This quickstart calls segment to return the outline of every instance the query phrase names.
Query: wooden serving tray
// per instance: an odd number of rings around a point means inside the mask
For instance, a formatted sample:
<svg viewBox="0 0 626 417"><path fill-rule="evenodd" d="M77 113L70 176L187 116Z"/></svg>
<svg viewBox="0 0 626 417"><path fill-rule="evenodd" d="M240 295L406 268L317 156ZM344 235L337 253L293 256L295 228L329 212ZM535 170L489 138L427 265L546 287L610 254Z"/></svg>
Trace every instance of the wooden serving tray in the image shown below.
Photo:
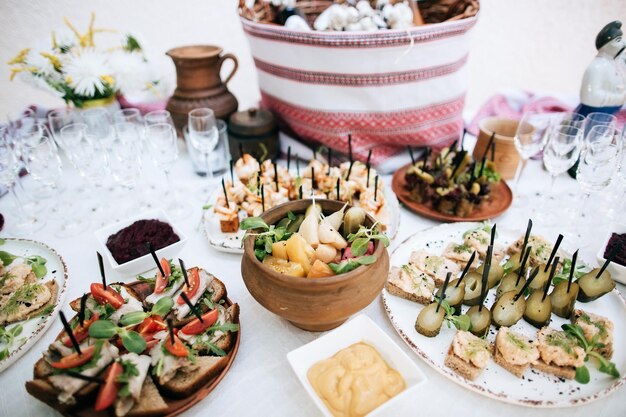
<svg viewBox="0 0 626 417"><path fill-rule="evenodd" d="M230 352L227 355L228 361L224 369L214 378L206 383L202 388L195 392L191 393L188 397L181 399L168 397L163 393L160 394L168 405L168 411L162 416L169 417L176 416L190 408L205 398L223 379L231 367L239 348L240 341L241 327L239 322L239 327L234 345ZM88 405L90 406L80 409L75 409L62 414L67 417L108 417L112 415L108 410L96 413L93 409L93 404ZM142 300L150 294L150 285L147 283L136 281L125 285L132 287L140 296ZM233 303L227 296L225 306L230 307Z"/></svg>
<svg viewBox="0 0 626 417"><path fill-rule="evenodd" d="M500 180L497 184L492 185L490 197L487 201L483 201L473 212L470 216L462 217L441 213L428 204L418 203L412 199L410 193L405 187L406 186L405 173L411 164L408 164L395 171L392 180L392 189L400 201L406 208L415 213L425 217L443 222L470 222L487 220L498 216L506 211L512 203L513 199L513 193L504 180Z"/></svg>

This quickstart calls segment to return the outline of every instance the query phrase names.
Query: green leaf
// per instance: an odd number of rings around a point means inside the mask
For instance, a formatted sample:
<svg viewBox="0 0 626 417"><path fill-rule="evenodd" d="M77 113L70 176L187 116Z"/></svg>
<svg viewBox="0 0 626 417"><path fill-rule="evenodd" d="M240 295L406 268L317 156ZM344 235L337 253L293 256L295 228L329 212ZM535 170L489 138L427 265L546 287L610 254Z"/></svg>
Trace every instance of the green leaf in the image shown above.
<svg viewBox="0 0 626 417"><path fill-rule="evenodd" d="M589 346L589 344L585 337L584 333L582 329L579 325L566 323L561 326L564 331L575 338L580 346L587 351Z"/></svg>
<svg viewBox="0 0 626 417"><path fill-rule="evenodd" d="M9 356L9 352L8 347L6 347L1 351L0 352L0 361L4 360L5 359Z"/></svg>
<svg viewBox="0 0 626 417"><path fill-rule="evenodd" d="M337 275L349 272L357 268L362 265L368 265L373 263L376 261L376 257L373 255L369 255L358 258L354 258L346 260L338 264L334 263L328 264L332 271Z"/></svg>
<svg viewBox="0 0 626 417"><path fill-rule="evenodd" d="M290 220L292 221L296 219L296 215L290 211L288 211L287 216L289 219Z"/></svg>
<svg viewBox="0 0 626 417"><path fill-rule="evenodd" d="M47 273L47 269L45 265L41 264L32 264L31 267L36 277L40 279L46 276Z"/></svg>
<svg viewBox="0 0 626 417"><path fill-rule="evenodd" d="M226 324L212 326L207 330L210 332L216 331L231 332L236 332L240 329L238 324L230 323L224 323Z"/></svg>
<svg viewBox="0 0 626 417"><path fill-rule="evenodd" d="M11 264L14 260L18 258L18 257L9 253L5 251L0 251L0 259L5 267Z"/></svg>
<svg viewBox="0 0 626 417"><path fill-rule="evenodd" d="M170 312L174 304L174 300L170 297L163 297L155 303L151 310L151 314L163 317Z"/></svg>
<svg viewBox="0 0 626 417"><path fill-rule="evenodd" d="M351 252L353 256L358 257L364 255L367 250L368 244L370 240L367 238L355 238L351 245Z"/></svg>
<svg viewBox="0 0 626 417"><path fill-rule="evenodd" d="M455 327L460 330L469 331L471 327L471 321L469 316L467 315L463 314L458 316L454 316L451 320Z"/></svg>
<svg viewBox="0 0 626 417"><path fill-rule="evenodd" d="M213 205L211 204L206 204L208 205L203 205L202 208L203 210L207 210L213 207Z"/></svg>
<svg viewBox="0 0 626 417"><path fill-rule="evenodd" d="M590 375L589 371L587 367L584 365L576 368L575 379L578 383L585 384L589 383L590 379Z"/></svg>
<svg viewBox="0 0 626 417"><path fill-rule="evenodd" d="M139 354L145 350L147 346L146 342L142 336L138 333L134 331L128 331L121 335L122 344L129 352L133 352Z"/></svg>
<svg viewBox="0 0 626 417"><path fill-rule="evenodd" d="M355 261L359 263L361 265L365 265L374 264L372 263L376 262L376 256L374 255L367 255L369 256L364 256L357 258L355 258Z"/></svg>
<svg viewBox="0 0 626 417"><path fill-rule="evenodd" d="M123 315L120 320L119 324L124 327L134 326L140 324L149 315L142 311L134 311Z"/></svg>
<svg viewBox="0 0 626 417"><path fill-rule="evenodd" d="M240 224L240 228L241 230L245 230L260 229L269 230L269 227L264 220L258 217L249 217L244 219L243 219Z"/></svg>
<svg viewBox="0 0 626 417"><path fill-rule="evenodd" d="M588 352L588 357L593 357L598 361L599 365L598 370L615 378L619 378L620 376L619 372L616 367L616 365L612 362L603 357L602 355L595 351Z"/></svg>
<svg viewBox="0 0 626 417"><path fill-rule="evenodd" d="M98 320L89 326L89 336L98 339L110 339L118 333L118 328L112 321L108 320Z"/></svg>
<svg viewBox="0 0 626 417"><path fill-rule="evenodd" d="M264 250L259 249L255 249L255 255L260 262L262 262L267 254Z"/></svg>

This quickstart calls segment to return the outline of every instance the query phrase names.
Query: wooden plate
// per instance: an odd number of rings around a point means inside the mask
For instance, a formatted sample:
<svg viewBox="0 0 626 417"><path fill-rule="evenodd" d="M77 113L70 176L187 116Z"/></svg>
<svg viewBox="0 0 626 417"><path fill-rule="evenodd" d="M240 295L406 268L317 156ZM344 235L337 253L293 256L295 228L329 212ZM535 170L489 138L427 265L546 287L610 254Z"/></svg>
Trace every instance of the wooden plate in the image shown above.
<svg viewBox="0 0 626 417"><path fill-rule="evenodd" d="M167 417L176 416L187 410L205 398L223 379L231 367L239 348L241 331L241 326L239 322L239 327L234 345L230 352L227 354L228 360L223 370L216 377L209 381L201 388L197 391L192 393L187 397L182 399L171 398L162 393L160 393L168 406L168 411L162 416ZM94 412L92 405L88 407L70 412L62 413L68 417L77 417L75 416L87 417L110 416L108 410L101 412ZM149 292L149 284L137 281L129 284L143 299ZM232 306L232 302L227 296L226 301L226 307Z"/></svg>
<svg viewBox="0 0 626 417"><path fill-rule="evenodd" d="M444 222L459 222L482 221L496 217L503 213L512 205L513 195L511 190L503 179L492 187L489 201L484 201L469 217L461 217L442 213L436 210L429 205L418 203L411 198L410 193L406 188L405 171L411 165L408 164L394 172L392 183L392 189L402 204L407 208L415 213L428 218Z"/></svg>

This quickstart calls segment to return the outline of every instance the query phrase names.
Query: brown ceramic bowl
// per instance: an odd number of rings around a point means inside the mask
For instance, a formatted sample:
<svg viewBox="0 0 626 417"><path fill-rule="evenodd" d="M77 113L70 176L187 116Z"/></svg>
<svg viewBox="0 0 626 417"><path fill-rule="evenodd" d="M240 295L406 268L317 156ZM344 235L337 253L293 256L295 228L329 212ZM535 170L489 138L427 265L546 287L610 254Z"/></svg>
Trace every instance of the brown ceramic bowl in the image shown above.
<svg viewBox="0 0 626 417"><path fill-rule="evenodd" d="M250 293L262 306L300 328L311 331L324 331L337 327L350 317L370 304L383 288L389 269L389 257L385 246L376 241L374 254L378 260L370 265L361 266L350 272L332 277L320 278L305 278L289 276L278 273L260 262L254 254L254 236L248 236L244 241L244 252L242 260L241 270L244 282ZM286 216L289 211L295 214L304 213L312 200L296 200L275 207L265 212L261 217L269 225L276 223ZM325 214L340 210L344 204L338 200L317 200ZM370 226L375 222L368 214L365 225Z"/></svg>

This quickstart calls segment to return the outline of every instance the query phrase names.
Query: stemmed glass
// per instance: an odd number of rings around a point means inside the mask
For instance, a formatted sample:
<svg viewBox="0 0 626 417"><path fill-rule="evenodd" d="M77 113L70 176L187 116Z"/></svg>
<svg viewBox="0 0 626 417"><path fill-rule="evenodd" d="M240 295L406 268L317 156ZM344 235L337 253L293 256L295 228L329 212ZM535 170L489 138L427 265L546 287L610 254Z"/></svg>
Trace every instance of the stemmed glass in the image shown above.
<svg viewBox="0 0 626 417"><path fill-rule="evenodd" d="M10 219L7 223L7 227L10 233L28 236L35 232L44 226L44 223L34 215L32 211L25 208L22 200L15 190L15 187L21 166L12 148L6 139L7 132L6 127L0 127L0 158L0 184L11 192L17 206L15 213L15 219Z"/></svg>
<svg viewBox="0 0 626 417"><path fill-rule="evenodd" d="M209 164L210 153L215 149L218 142L219 134L215 117L213 110L206 108L198 108L189 112L188 119L189 137L195 149L199 149L202 153L204 157L204 162L208 178L212 180L212 170Z"/></svg>
<svg viewBox="0 0 626 417"><path fill-rule="evenodd" d="M91 141L98 142L105 149L109 148L114 138L114 133L112 127L110 112L103 108L94 108L84 111L81 115L82 118L87 127L86 133L89 137Z"/></svg>
<svg viewBox="0 0 626 417"><path fill-rule="evenodd" d="M516 175L515 184L516 200L518 205L524 205L525 198L520 192L520 180L529 159L542 151L547 139L547 132L555 116L546 113L528 112L523 115L518 125L514 138L514 144L520 156L521 162Z"/></svg>
<svg viewBox="0 0 626 417"><path fill-rule="evenodd" d="M178 191L177 186L172 184L170 176L171 170L178 158L178 149L176 132L173 126L168 123L159 123L147 125L147 140L153 162L156 164L157 168L163 172L166 178L166 184L167 188L162 196L162 200L168 213L175 219L184 219L190 212L190 206L187 204L181 204Z"/></svg>
<svg viewBox="0 0 626 417"><path fill-rule="evenodd" d="M583 130L577 127L560 123L549 129L547 142L543 151L543 162L545 167L550 174L551 179L547 190L543 195L543 203L537 209L534 218L548 217L548 213L555 213L554 209L548 206L548 202L553 192L557 177L565 172L575 164L579 156L583 137Z"/></svg>
<svg viewBox="0 0 626 417"><path fill-rule="evenodd" d="M578 213L574 220L576 221L580 219L584 216L588 219L587 207L592 193L597 193L605 189L609 186L618 168L621 157L622 151L619 137L614 128L607 128L607 125L597 125L592 127L587 135L586 142L581 152L576 174L576 178L584 194L582 202L577 203ZM590 225L588 221L583 221L578 224L584 229Z"/></svg>
<svg viewBox="0 0 626 417"><path fill-rule="evenodd" d="M173 128L174 126L173 120L169 111L165 110L156 110L148 113L144 116L144 121L146 126L163 123L170 124Z"/></svg>
<svg viewBox="0 0 626 417"><path fill-rule="evenodd" d="M74 123L78 121L78 117L74 110L70 108L62 108L51 111L47 116L49 129L56 143L63 149L63 145L61 134L61 129L69 124Z"/></svg>
<svg viewBox="0 0 626 417"><path fill-rule="evenodd" d="M87 134L88 127L85 124L79 123L68 125L61 130L64 143L69 144L66 149L66 153L70 161L79 173L88 183L93 189L92 205L89 211L95 216L95 220L103 222L108 211L108 205L106 201L103 197L102 189L109 172L108 159L102 142L96 140Z"/></svg>
<svg viewBox="0 0 626 417"><path fill-rule="evenodd" d="M122 198L131 202L121 214L126 217L136 212L137 205L141 206L141 199L137 194L133 192L141 176L142 170L141 145L139 127L136 123L128 122L117 122L115 126L116 137L111 146L109 161L111 173L113 177L124 189L130 198Z"/></svg>

